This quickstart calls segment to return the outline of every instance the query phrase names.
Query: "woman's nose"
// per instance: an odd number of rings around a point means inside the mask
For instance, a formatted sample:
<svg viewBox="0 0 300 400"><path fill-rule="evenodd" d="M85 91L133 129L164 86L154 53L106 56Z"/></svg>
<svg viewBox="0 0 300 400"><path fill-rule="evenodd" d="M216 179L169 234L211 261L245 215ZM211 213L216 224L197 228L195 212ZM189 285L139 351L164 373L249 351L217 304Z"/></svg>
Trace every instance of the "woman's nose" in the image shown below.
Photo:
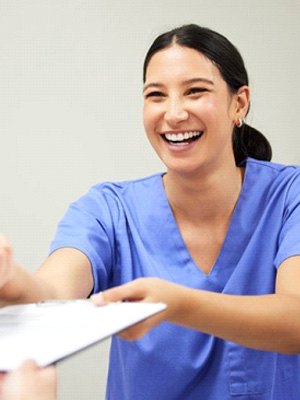
<svg viewBox="0 0 300 400"><path fill-rule="evenodd" d="M164 117L167 123L171 125L177 124L181 122L186 120L188 117L188 113L182 101L178 100L169 100L171 101L167 102L167 106Z"/></svg>

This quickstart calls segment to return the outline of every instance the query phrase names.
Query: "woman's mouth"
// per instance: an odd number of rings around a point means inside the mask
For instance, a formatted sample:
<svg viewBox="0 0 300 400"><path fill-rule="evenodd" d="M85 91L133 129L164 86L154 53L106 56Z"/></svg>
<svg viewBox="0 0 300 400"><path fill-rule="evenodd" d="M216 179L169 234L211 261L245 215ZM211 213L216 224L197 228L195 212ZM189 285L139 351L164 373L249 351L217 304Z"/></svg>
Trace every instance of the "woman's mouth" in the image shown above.
<svg viewBox="0 0 300 400"><path fill-rule="evenodd" d="M189 144L197 140L202 136L203 132L204 131L191 131L187 132L169 133L162 134L163 139L169 144L178 146L185 145Z"/></svg>

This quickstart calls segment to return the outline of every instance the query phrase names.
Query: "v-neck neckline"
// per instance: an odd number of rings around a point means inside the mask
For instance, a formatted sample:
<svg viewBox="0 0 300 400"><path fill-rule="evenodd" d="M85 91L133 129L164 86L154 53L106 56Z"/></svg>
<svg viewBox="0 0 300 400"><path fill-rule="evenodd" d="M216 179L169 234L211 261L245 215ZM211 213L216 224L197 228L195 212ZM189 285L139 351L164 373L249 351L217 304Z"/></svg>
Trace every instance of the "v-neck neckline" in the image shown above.
<svg viewBox="0 0 300 400"><path fill-rule="evenodd" d="M244 164L245 170L241 190L230 220L228 228L222 245L215 261L208 274L205 273L194 261L183 238L173 212L165 191L163 181L164 174L160 175L160 182L162 198L164 205L166 224L169 228L169 233L172 237L172 241L175 247L174 250L180 252L178 262L183 262L189 266L189 270L195 272L201 280L214 282L220 290L222 290L233 270L239 258L239 253L237 244L236 242L239 238L241 226L239 222L241 213L244 207L243 205L247 198L248 187L251 182L249 182L249 158Z"/></svg>

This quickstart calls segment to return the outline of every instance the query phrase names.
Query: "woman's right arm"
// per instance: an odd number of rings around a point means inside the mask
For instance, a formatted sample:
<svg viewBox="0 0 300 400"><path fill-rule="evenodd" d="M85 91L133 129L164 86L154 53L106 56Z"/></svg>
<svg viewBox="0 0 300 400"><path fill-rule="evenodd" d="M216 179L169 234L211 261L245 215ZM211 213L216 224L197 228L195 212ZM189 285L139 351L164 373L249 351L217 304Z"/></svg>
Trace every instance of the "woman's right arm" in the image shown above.
<svg viewBox="0 0 300 400"><path fill-rule="evenodd" d="M4 236L0 236L0 305L2 306L10 304L35 302L48 299L61 299L84 298L90 294L93 288L93 278L90 263L87 257L81 252L72 248L65 248L57 250L49 256L37 272L33 273L22 267L14 261L13 256L12 247Z"/></svg>

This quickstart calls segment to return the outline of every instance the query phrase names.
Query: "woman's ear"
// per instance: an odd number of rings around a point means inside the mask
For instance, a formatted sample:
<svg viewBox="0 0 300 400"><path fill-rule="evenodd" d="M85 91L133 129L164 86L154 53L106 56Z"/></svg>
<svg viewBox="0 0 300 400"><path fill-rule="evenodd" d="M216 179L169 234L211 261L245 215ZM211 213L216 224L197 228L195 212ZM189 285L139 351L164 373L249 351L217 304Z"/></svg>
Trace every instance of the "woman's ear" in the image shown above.
<svg viewBox="0 0 300 400"><path fill-rule="evenodd" d="M250 104L250 91L249 86L245 85L241 87L237 90L236 97L236 119L241 119L243 120L246 116L248 112Z"/></svg>

